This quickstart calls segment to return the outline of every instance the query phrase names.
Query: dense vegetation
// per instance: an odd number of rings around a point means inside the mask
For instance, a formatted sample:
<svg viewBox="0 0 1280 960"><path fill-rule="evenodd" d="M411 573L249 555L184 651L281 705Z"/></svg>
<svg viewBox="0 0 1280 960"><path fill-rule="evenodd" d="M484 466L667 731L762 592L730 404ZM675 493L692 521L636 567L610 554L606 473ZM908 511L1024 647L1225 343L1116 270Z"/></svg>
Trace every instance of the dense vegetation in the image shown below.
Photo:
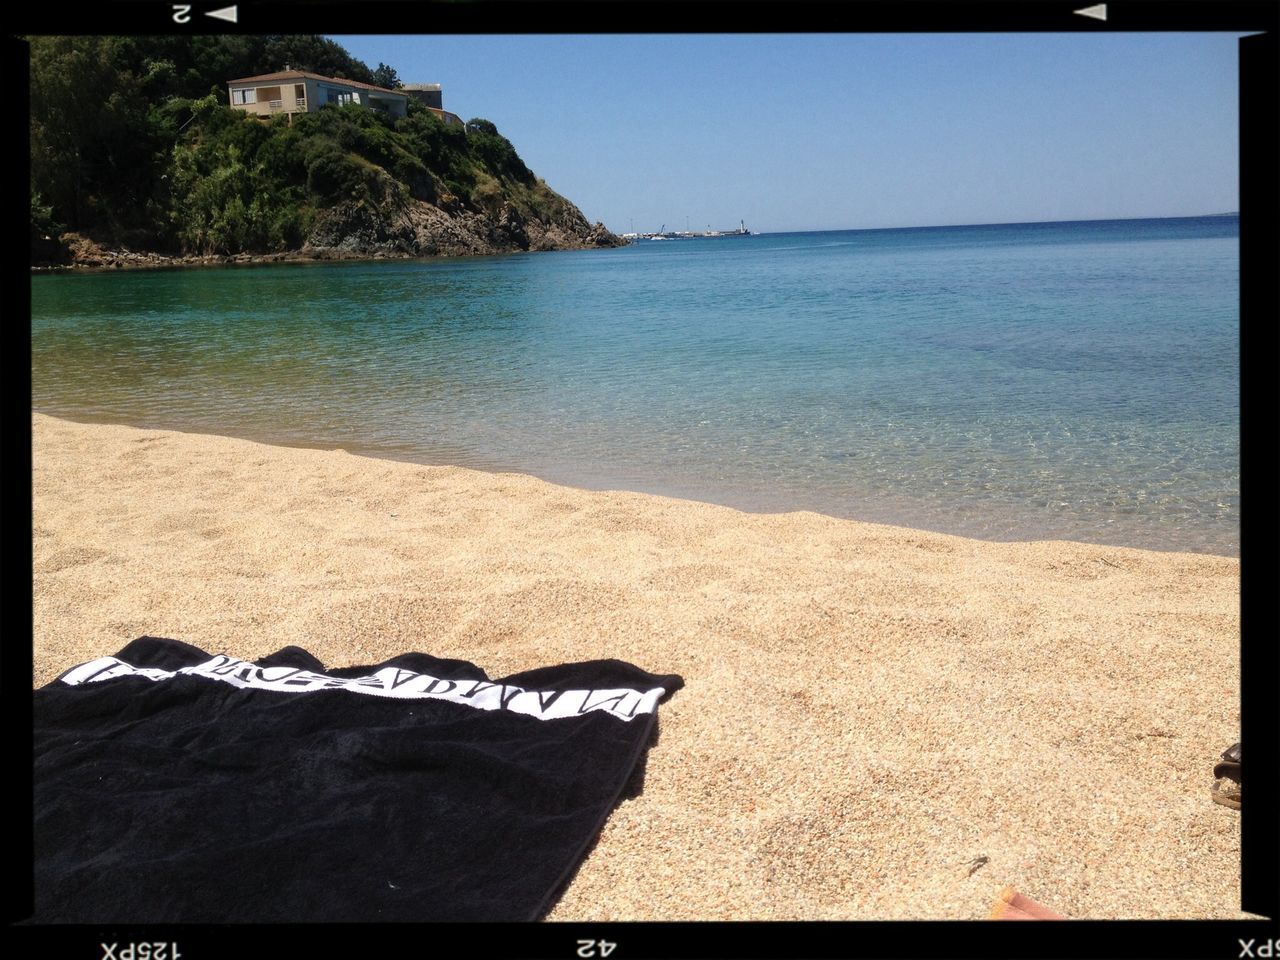
<svg viewBox="0 0 1280 960"><path fill-rule="evenodd" d="M318 211L335 203L386 204L412 196L447 208L494 212L507 201L524 216L554 215L565 202L535 177L491 122L475 118L464 129L446 124L411 98L408 116L397 120L361 106L325 106L315 113L262 121L226 105L226 80L292 68L387 86L399 86L395 70L382 63L372 71L334 42L318 37L197 36L193 37L31 37L31 233L33 248L40 238L72 229L101 241L146 250L201 253L272 252L300 247Z"/></svg>

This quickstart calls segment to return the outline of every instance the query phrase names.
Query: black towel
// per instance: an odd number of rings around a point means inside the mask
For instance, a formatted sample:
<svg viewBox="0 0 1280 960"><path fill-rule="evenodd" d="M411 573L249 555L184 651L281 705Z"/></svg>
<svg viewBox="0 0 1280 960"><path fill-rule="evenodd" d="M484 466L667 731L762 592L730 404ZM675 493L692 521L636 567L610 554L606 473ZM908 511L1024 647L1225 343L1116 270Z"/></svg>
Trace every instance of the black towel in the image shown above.
<svg viewBox="0 0 1280 960"><path fill-rule="evenodd" d="M142 637L112 656L72 668L34 695L36 923L91 923L535 920L545 916L639 768L655 729L657 705L683 685L680 677L653 675L620 660L604 660L547 667L492 681L474 664L411 652L373 666L329 670L304 650L291 646L252 664L172 640Z"/></svg>

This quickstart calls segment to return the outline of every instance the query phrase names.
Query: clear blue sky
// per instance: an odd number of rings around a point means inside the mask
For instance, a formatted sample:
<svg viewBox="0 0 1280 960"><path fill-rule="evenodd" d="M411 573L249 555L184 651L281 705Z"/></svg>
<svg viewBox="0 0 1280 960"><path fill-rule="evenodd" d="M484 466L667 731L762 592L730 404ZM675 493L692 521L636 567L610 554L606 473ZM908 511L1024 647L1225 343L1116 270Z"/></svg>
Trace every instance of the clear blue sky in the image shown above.
<svg viewBox="0 0 1280 960"><path fill-rule="evenodd" d="M526 163L551 186L615 232L708 227L778 231L1194 215L1238 210L1237 40L1240 34L1068 34L838 35L332 36L371 68L381 61L395 68L402 82L442 83L445 108L463 116L488 118L511 140Z"/></svg>

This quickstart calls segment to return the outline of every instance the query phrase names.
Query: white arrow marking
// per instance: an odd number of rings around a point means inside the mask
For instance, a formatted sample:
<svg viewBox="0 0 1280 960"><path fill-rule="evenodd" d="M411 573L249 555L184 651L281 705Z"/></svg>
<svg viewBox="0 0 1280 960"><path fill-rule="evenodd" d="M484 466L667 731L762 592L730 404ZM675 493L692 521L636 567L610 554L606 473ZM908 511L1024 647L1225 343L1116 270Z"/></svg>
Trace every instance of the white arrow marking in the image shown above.
<svg viewBox="0 0 1280 960"><path fill-rule="evenodd" d="M238 23L238 14L236 5L205 12L205 15L215 18L234 23Z"/></svg>

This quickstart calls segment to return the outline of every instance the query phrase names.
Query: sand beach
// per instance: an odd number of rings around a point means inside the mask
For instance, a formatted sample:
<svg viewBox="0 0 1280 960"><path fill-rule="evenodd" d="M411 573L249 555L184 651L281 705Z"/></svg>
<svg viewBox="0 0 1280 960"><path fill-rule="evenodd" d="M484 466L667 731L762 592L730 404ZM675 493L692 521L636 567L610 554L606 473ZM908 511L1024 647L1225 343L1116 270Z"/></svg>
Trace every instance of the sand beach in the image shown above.
<svg viewBox="0 0 1280 960"><path fill-rule="evenodd" d="M549 921L983 919L1006 884L1068 917L1084 919L1239 918L1240 813L1210 802L1211 771L1220 751L1239 738L1239 560L1064 542L994 543L800 512L768 515L648 495L576 490L527 476L361 458L342 451L272 447L239 439L67 421L33 413L34 686L146 633L253 660L293 643L333 667L373 663L410 650L473 661L494 677L556 663L611 657L684 678L686 686L660 709L661 736L648 755L643 793L620 804Z"/></svg>

